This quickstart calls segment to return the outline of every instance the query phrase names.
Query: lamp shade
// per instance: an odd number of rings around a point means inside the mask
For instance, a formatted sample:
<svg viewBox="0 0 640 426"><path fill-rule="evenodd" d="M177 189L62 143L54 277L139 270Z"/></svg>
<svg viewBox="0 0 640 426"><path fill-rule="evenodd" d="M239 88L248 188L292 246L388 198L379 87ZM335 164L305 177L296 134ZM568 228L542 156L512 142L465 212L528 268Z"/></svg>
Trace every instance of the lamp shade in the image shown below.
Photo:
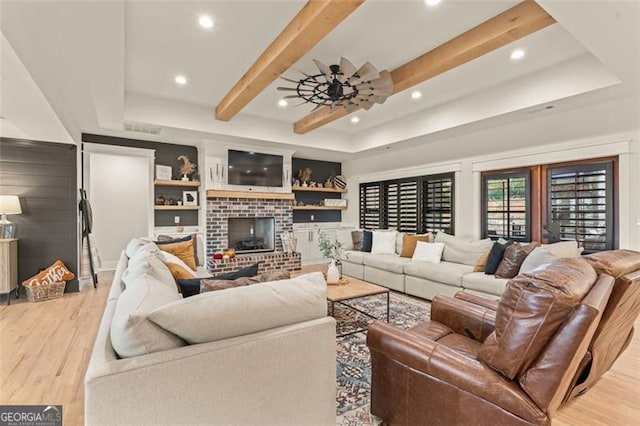
<svg viewBox="0 0 640 426"><path fill-rule="evenodd" d="M19 197L14 195L0 195L0 214L21 214L22 212Z"/></svg>

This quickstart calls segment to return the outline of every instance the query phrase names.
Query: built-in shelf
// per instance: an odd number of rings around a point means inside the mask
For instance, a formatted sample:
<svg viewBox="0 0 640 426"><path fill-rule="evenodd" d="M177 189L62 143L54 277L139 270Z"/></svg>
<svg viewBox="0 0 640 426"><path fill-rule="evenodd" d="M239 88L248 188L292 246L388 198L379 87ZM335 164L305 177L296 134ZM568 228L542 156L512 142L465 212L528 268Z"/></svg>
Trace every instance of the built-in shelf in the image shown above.
<svg viewBox="0 0 640 426"><path fill-rule="evenodd" d="M207 198L230 198L253 199L272 199L289 200L293 200L295 197L293 193L276 193L260 192L238 191L214 190L207 190Z"/></svg>
<svg viewBox="0 0 640 426"><path fill-rule="evenodd" d="M347 189L330 188L308 187L297 186L293 186L291 190L298 192L312 192L335 193L347 193Z"/></svg>
<svg viewBox="0 0 640 426"><path fill-rule="evenodd" d="M188 206L168 205L158 205L154 206L155 211L156 210L199 210L200 206Z"/></svg>
<svg viewBox="0 0 640 426"><path fill-rule="evenodd" d="M200 185L200 181L193 181L171 180L155 180L154 183L155 186L164 186L187 187L199 187Z"/></svg>
<svg viewBox="0 0 640 426"><path fill-rule="evenodd" d="M314 206L308 205L310 206L293 206L293 210L324 210L328 211L331 210L335 211L340 210L346 210L347 208L348 207L332 206Z"/></svg>

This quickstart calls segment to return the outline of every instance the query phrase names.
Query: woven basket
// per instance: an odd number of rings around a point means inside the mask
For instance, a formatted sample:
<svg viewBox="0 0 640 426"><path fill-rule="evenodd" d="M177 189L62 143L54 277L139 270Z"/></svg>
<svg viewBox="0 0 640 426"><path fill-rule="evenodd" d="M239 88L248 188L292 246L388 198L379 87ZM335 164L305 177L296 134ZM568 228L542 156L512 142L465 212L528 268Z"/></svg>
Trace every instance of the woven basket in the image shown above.
<svg viewBox="0 0 640 426"><path fill-rule="evenodd" d="M64 290L66 285L66 281L61 281L50 283L40 284L36 286L23 286L25 289L28 301L31 302L38 302L58 298L63 296Z"/></svg>

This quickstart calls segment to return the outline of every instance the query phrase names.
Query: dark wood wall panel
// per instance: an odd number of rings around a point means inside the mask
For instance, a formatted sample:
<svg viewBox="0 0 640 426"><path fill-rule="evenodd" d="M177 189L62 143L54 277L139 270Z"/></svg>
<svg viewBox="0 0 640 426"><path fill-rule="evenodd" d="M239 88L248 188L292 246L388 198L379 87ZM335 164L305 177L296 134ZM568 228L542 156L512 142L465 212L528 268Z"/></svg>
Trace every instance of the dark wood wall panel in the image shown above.
<svg viewBox="0 0 640 426"><path fill-rule="evenodd" d="M77 263L78 225L77 190L77 150L75 145L23 140L0 138L0 194L19 195L23 214L10 216L10 220L18 225L16 236L19 240L19 266L18 276L19 283L60 259L77 275L79 271ZM78 281L75 279L67 284L66 291L78 291Z"/></svg>

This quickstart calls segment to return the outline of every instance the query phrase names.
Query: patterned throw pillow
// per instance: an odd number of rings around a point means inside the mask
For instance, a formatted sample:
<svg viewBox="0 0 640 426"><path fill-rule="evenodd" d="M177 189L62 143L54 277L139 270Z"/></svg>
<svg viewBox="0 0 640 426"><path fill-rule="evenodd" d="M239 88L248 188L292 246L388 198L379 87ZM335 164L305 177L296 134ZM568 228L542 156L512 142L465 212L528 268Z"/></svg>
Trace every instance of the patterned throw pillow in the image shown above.
<svg viewBox="0 0 640 426"><path fill-rule="evenodd" d="M75 278L75 275L70 271L67 268L61 260L57 260L54 264L49 267L38 274L26 280L22 284L23 286L28 287L39 286L39 285L71 280Z"/></svg>
<svg viewBox="0 0 640 426"><path fill-rule="evenodd" d="M363 238L363 231L359 230L356 230L351 233L353 244L353 250L357 251L361 251L362 250Z"/></svg>
<svg viewBox="0 0 640 426"><path fill-rule="evenodd" d="M210 279L205 279L201 280L201 293L231 288L251 285L260 283L290 279L290 273L286 271L274 271L272 272L268 272L252 277L242 277L232 280Z"/></svg>

